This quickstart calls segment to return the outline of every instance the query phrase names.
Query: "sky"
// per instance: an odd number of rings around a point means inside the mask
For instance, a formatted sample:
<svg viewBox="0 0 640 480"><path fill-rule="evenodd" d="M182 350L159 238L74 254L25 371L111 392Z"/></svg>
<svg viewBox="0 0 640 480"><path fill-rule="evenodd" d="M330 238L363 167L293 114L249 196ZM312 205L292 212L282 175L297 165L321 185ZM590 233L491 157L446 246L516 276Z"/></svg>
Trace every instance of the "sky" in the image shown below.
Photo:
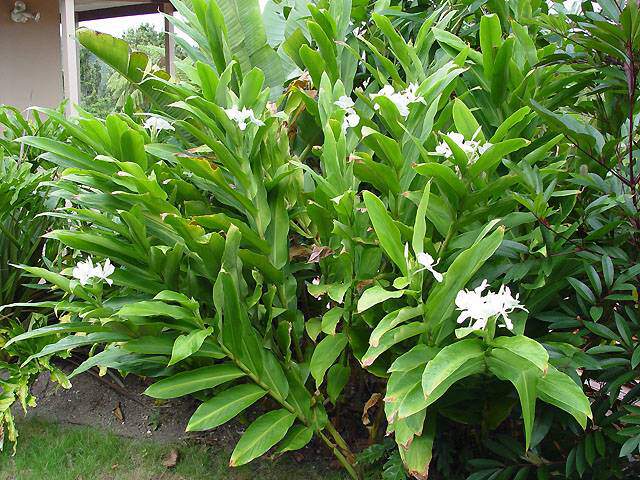
<svg viewBox="0 0 640 480"><path fill-rule="evenodd" d="M114 19L106 19L81 22L80 25L90 29L110 34L114 36L119 36L130 28L135 27L144 23L150 23L159 31L164 31L164 18L159 14L149 14L147 15L142 15L126 17L122 17Z"/></svg>

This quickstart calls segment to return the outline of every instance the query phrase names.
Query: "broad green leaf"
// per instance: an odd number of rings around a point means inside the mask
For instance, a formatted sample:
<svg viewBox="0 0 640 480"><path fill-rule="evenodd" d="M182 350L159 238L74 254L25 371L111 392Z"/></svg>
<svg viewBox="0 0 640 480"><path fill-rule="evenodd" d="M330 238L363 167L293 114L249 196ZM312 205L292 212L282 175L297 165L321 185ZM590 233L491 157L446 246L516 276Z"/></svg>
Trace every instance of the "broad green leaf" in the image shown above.
<svg viewBox="0 0 640 480"><path fill-rule="evenodd" d="M454 372L471 360L480 358L484 358L485 353L481 339L466 339L457 342L445 347L430 361L427 364L422 375L422 387L424 395L428 402L433 403L436 399L434 393L438 392L440 397L454 383L452 380Z"/></svg>
<svg viewBox="0 0 640 480"><path fill-rule="evenodd" d="M329 335L334 335L336 332L336 328L344 312L344 309L340 307L334 307L323 315L321 323L321 331Z"/></svg>
<svg viewBox="0 0 640 480"><path fill-rule="evenodd" d="M246 464L265 453L273 446L284 438L287 432L293 424L296 418L294 414L285 409L281 409L266 413L258 418L249 426L240 439L232 454L230 462L230 466L234 467Z"/></svg>
<svg viewBox="0 0 640 480"><path fill-rule="evenodd" d="M538 380L538 397L543 401L553 405L565 411L573 416L584 429L586 426L587 418L593 418L589 401L579 386L567 375L559 371L550 364L547 374Z"/></svg>
<svg viewBox="0 0 640 480"><path fill-rule="evenodd" d="M207 337L213 333L213 327L208 327L207 329L195 330L185 335L181 335L176 338L172 351L172 354L168 366L173 365L187 358L199 350Z"/></svg>
<svg viewBox="0 0 640 480"><path fill-rule="evenodd" d="M175 398L187 395L202 390L214 387L241 377L245 375L239 368L231 364L222 364L218 365L208 366L182 372L154 383L145 390L144 394L154 398L165 399Z"/></svg>
<svg viewBox="0 0 640 480"><path fill-rule="evenodd" d="M510 351L512 353L536 366L541 372L547 372L549 356L545 348L540 344L534 340L522 335L517 335L512 337L505 336L496 338L493 343L494 346Z"/></svg>
<svg viewBox="0 0 640 480"><path fill-rule="evenodd" d="M387 212L386 208L380 199L370 192L364 191L363 196L367 210L380 244L389 257L406 277L408 273L403 246L398 228Z"/></svg>
<svg viewBox="0 0 640 480"><path fill-rule="evenodd" d="M117 342L128 340L129 338L126 334L115 332L96 332L83 335L70 335L62 338L56 342L45 346L41 351L36 354L31 355L21 364L24 366L32 360L56 353L69 351L80 346Z"/></svg>
<svg viewBox="0 0 640 480"><path fill-rule="evenodd" d="M427 363L435 357L439 350L437 348L428 346L424 344L418 344L410 350L397 358L390 367L388 371L391 372L403 372L411 370Z"/></svg>
<svg viewBox="0 0 640 480"><path fill-rule="evenodd" d="M316 347L311 358L309 367L311 374L316 381L316 386L318 389L324 379L325 373L341 354L348 342L347 336L343 333L336 333L338 334L326 336Z"/></svg>
<svg viewBox="0 0 640 480"><path fill-rule="evenodd" d="M91 333L92 332L105 332L107 328L100 325L87 322L69 322L50 325L33 330L31 330L11 338L4 346L4 349L15 343L30 339L43 337L60 333L79 332Z"/></svg>
<svg viewBox="0 0 640 480"><path fill-rule="evenodd" d="M412 245L415 254L417 255L424 252L424 240L426 233L426 214L429 202L431 184L430 180L424 188L419 205L417 209L413 232Z"/></svg>
<svg viewBox="0 0 640 480"><path fill-rule="evenodd" d="M454 121L457 131L463 135L466 140L476 140L484 143L485 140L484 135L479 124L469 109L462 100L456 98L453 103L452 112Z"/></svg>
<svg viewBox="0 0 640 480"><path fill-rule="evenodd" d="M402 341L425 332L425 325L421 322L415 322L397 327L389 331L382 336L376 346L370 346L363 356L361 362L364 367L370 366L380 355L396 344Z"/></svg>
<svg viewBox="0 0 640 480"><path fill-rule="evenodd" d="M407 448L399 444L399 451L403 462L410 475L417 479L427 479L429 475L429 469L432 457L434 440L436 433L436 415L428 415L425 421L426 426L421 435L415 435Z"/></svg>
<svg viewBox="0 0 640 480"><path fill-rule="evenodd" d="M596 128L581 121L575 116L568 114L561 114L553 112L543 106L534 100L531 100L531 105L550 125L566 135L572 142L588 147L594 148L597 154L601 153L605 143L604 137Z"/></svg>
<svg viewBox="0 0 640 480"><path fill-rule="evenodd" d="M312 428L301 425L295 425L290 428L283 440L279 443L278 453L283 453L289 451L294 451L303 448L311 441L314 432Z"/></svg>
<svg viewBox="0 0 640 480"><path fill-rule="evenodd" d="M348 382L350 376L351 370L349 366L345 366L339 363L337 363L330 367L327 373L327 393L331 402L335 404L343 389Z"/></svg>
<svg viewBox="0 0 640 480"><path fill-rule="evenodd" d="M212 429L226 422L234 417L258 400L266 395L267 391L254 384L242 384L228 389L218 394L199 406L189 421L186 430L189 431L202 431Z"/></svg>
<svg viewBox="0 0 640 480"><path fill-rule="evenodd" d="M515 386L520 400L522 411L526 437L525 448L528 449L531 443L535 416L535 408L537 393L536 387L538 380L542 375L541 371L535 367L528 361L510 351L498 348L492 350L486 359L489 370L502 380L510 381Z"/></svg>
<svg viewBox="0 0 640 480"><path fill-rule="evenodd" d="M372 332L369 340L369 344L374 347L378 346L379 343L382 336L398 325L418 316L422 314L423 310L423 306L421 305L417 307L405 307L390 313L381 319Z"/></svg>
<svg viewBox="0 0 640 480"><path fill-rule="evenodd" d="M380 286L376 285L364 291L362 295L358 301L357 308L358 313L361 313L378 304L392 298L399 298L403 296L405 292L404 290L391 291L387 290Z"/></svg>

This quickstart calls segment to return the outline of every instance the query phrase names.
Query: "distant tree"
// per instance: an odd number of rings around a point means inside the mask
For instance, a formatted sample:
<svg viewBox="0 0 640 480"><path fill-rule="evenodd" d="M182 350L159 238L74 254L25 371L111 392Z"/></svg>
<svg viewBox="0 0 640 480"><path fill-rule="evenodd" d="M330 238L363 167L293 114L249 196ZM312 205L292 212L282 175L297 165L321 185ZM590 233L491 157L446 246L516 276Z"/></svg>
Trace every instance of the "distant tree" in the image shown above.
<svg viewBox="0 0 640 480"><path fill-rule="evenodd" d="M80 59L81 106L92 113L100 116L104 116L113 111L122 108L128 97L133 95L136 103L142 102L141 96L125 79L103 64L88 50L81 48ZM135 51L140 51L146 54L153 65L162 68L166 65L164 45L164 33L158 30L151 23L144 23L136 27L130 28L121 35L122 39L129 44L130 48ZM176 58L182 58L186 56L182 50L177 47Z"/></svg>
<svg viewBox="0 0 640 480"><path fill-rule="evenodd" d="M111 73L105 65L95 57L95 55L83 47L80 47L80 103L81 107L99 116L105 116L113 109L114 99L107 90L106 86L107 80Z"/></svg>

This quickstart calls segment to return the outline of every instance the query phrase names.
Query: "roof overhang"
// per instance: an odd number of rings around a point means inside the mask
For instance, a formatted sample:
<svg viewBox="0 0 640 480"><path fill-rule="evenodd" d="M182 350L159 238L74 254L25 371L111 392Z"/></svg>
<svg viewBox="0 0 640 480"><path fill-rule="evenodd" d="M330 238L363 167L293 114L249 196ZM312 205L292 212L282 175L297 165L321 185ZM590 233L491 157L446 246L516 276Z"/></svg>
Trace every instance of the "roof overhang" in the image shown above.
<svg viewBox="0 0 640 480"><path fill-rule="evenodd" d="M139 0L135 1L111 0L75 0L76 21L85 21L139 15L151 14L166 11L166 7L171 5L169 0Z"/></svg>

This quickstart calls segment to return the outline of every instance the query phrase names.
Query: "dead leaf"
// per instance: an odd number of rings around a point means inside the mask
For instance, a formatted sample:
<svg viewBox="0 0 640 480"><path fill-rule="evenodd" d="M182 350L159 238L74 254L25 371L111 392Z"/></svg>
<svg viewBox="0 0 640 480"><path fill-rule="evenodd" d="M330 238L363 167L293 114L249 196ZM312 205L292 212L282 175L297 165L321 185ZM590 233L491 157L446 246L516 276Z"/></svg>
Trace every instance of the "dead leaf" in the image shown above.
<svg viewBox="0 0 640 480"><path fill-rule="evenodd" d="M120 402L118 402L113 410L113 415L117 418L119 422L124 423L125 421L124 415L122 411Z"/></svg>
<svg viewBox="0 0 640 480"><path fill-rule="evenodd" d="M179 458L179 453L176 449L172 449L171 451L167 453L168 454L163 458L162 465L167 468L172 468L176 466L178 462Z"/></svg>
<svg viewBox="0 0 640 480"><path fill-rule="evenodd" d="M363 425L367 426L371 423L368 414L369 410L373 407L378 403L382 396L380 393L373 393L369 399L365 404L363 409L362 420Z"/></svg>
<svg viewBox="0 0 640 480"><path fill-rule="evenodd" d="M324 258L329 256L334 253L332 249L326 246L322 246L314 245L307 261L307 263L317 263Z"/></svg>
<svg viewBox="0 0 640 480"><path fill-rule="evenodd" d="M306 258L309 254L310 250L309 251L309 247L302 245L293 245L289 250L289 258L290 260Z"/></svg>

